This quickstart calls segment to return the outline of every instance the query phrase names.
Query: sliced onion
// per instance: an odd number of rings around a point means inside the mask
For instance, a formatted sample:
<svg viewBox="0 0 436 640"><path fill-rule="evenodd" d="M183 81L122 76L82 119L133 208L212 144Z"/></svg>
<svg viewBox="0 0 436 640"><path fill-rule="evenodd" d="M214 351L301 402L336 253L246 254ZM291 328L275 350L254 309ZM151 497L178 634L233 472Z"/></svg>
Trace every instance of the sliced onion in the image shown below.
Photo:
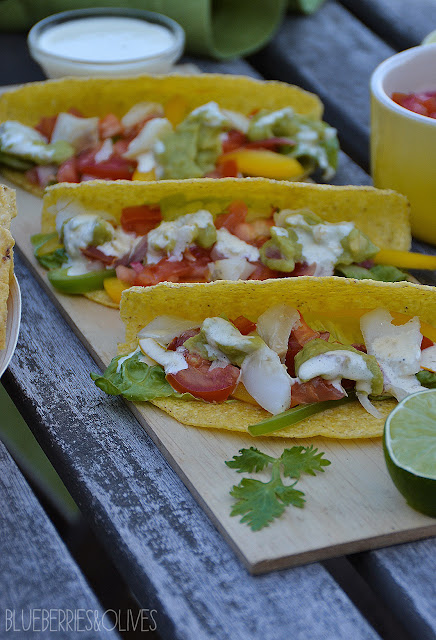
<svg viewBox="0 0 436 640"><path fill-rule="evenodd" d="M241 367L241 380L249 394L257 401L259 405L271 413L275 415L284 411L289 408L291 401L291 388L294 382L287 372L276 353L266 346L258 349L249 355L245 357Z"/></svg>
<svg viewBox="0 0 436 640"><path fill-rule="evenodd" d="M382 414L374 407L369 398L367 394L363 392L356 391L356 395L363 408L374 417L378 419L382 419Z"/></svg>
<svg viewBox="0 0 436 640"><path fill-rule="evenodd" d="M299 312L294 308L285 304L279 304L270 308L259 316L257 323L257 331L261 337L272 350L278 354L281 359L285 356L288 348L288 341L291 332L296 323L300 321Z"/></svg>
<svg viewBox="0 0 436 640"><path fill-rule="evenodd" d="M197 328L200 323L187 320L175 316L163 315L155 318L138 333L138 337L141 339L146 338L152 338L157 341L160 345L167 346L175 337L179 336L190 329Z"/></svg>
<svg viewBox="0 0 436 640"><path fill-rule="evenodd" d="M132 127L152 115L160 116L164 114L164 110L162 105L158 103L148 102L141 102L134 105L121 119L121 124L126 128Z"/></svg>

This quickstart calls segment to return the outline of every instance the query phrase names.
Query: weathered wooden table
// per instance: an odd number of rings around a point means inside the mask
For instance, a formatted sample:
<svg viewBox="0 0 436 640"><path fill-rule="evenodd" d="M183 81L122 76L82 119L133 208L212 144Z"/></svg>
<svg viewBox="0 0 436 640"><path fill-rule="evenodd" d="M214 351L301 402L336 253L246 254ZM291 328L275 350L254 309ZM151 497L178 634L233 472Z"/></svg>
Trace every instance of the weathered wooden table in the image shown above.
<svg viewBox="0 0 436 640"><path fill-rule="evenodd" d="M88 371L95 369L95 363L40 287L18 251L15 268L22 288L23 310L21 333L16 353L2 381L69 490L141 605L156 609L157 629L163 638L198 639L258 639L338 640L387 638L429 640L436 637L436 540L427 540L369 552L256 577L250 576L121 400L101 398L99 391L89 384ZM433 0L341 0L328 0L314 17L288 17L270 45L249 59L220 63L191 58L203 71L238 73L295 83L319 94L326 107L325 119L338 128L344 151L335 184L368 184L369 76L377 64L396 51L419 43L425 34L436 26L436 5ZM40 71L27 55L24 35L0 35L0 85L43 79ZM0 473L11 463L1 454ZM429 274L422 274L421 281L436 284ZM435 252L432 248L415 243L415 249ZM0 607L5 606L4 589L0 587ZM0 491L0 509L7 494ZM6 526L2 538L12 535ZM18 586L23 578L19 573L15 578ZM68 566L75 576L76 567Z"/></svg>

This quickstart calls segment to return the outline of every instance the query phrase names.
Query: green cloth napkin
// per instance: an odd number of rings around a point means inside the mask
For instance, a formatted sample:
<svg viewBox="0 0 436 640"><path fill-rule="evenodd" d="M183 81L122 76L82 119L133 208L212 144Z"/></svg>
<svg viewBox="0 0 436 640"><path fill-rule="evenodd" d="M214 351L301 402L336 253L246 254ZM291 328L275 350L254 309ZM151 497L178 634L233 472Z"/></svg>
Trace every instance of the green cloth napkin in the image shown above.
<svg viewBox="0 0 436 640"><path fill-rule="evenodd" d="M164 14L177 21L186 31L186 50L192 54L207 55L219 59L226 59L249 54L265 45L279 26L288 5L288 0L61 0L0 0L0 31L20 31L28 29L36 22L51 14L67 10L95 7L124 7L154 11ZM298 0L298 2L312 2L315 0Z"/></svg>

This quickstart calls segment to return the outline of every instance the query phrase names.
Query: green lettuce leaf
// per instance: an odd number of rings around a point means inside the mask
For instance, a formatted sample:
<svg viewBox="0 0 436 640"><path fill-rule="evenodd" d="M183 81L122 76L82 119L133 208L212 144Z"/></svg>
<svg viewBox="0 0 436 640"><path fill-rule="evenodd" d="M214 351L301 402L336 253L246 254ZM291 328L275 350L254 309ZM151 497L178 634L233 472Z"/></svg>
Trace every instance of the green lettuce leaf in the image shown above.
<svg viewBox="0 0 436 640"><path fill-rule="evenodd" d="M122 356L115 357L102 375L91 373L91 377L95 384L106 393L112 395L121 395L131 401L149 401L154 399L173 396L182 397L182 394L175 391L167 381L165 377L165 372L161 366L149 366L140 360L140 354L138 353L122 363L119 372L117 372L118 362Z"/></svg>
<svg viewBox="0 0 436 640"><path fill-rule="evenodd" d="M58 248L48 253L43 253L41 252L45 244L54 238L57 238L57 232L46 234L36 234L31 237L31 241L35 256L41 265L48 270L60 268L64 263L68 261L68 256L64 248Z"/></svg>
<svg viewBox="0 0 436 640"><path fill-rule="evenodd" d="M368 269L355 264L347 265L339 264L334 268L343 276L356 279L370 279L387 282L396 282L408 280L409 277L407 273L394 266L384 265L376 265Z"/></svg>

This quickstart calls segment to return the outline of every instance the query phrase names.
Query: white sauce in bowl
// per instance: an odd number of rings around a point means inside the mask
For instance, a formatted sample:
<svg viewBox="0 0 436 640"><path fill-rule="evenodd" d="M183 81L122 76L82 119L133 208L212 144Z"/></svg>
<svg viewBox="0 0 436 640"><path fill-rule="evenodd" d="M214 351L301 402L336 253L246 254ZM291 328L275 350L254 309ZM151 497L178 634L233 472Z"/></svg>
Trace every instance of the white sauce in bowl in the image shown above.
<svg viewBox="0 0 436 640"><path fill-rule="evenodd" d="M71 60L78 60L93 62L117 62L128 61L161 54L171 48L174 44L174 35L165 27L138 19L125 17L90 17L69 21L49 28L40 35L37 46L46 53L65 57Z"/></svg>

